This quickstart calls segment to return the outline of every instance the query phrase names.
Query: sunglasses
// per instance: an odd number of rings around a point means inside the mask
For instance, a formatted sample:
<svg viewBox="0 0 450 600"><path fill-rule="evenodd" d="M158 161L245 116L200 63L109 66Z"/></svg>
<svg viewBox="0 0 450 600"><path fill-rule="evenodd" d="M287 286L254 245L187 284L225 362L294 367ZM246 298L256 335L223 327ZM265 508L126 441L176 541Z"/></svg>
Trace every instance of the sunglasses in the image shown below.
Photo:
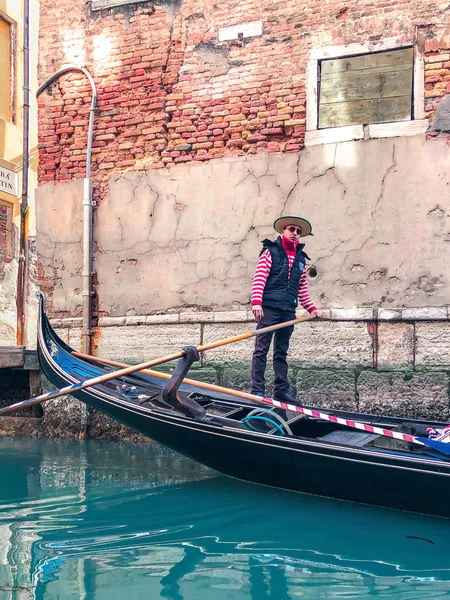
<svg viewBox="0 0 450 600"><path fill-rule="evenodd" d="M291 226L286 228L289 232L293 233L295 232L299 235L303 234L302 233L302 229L298 227Z"/></svg>

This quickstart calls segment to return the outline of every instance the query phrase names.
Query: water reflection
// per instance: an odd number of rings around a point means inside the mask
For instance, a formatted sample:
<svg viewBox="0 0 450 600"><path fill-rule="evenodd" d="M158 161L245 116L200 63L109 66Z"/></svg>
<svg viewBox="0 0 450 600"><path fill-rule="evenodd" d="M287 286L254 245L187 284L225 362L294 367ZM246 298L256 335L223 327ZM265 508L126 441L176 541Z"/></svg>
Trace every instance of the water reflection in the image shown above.
<svg viewBox="0 0 450 600"><path fill-rule="evenodd" d="M351 598L450 598L450 560L447 553L450 521L324 499L259 487L225 478L165 450L91 442L13 440L0 439L0 536L0 600L22 598L43 599L106 600L144 598L237 600Z"/></svg>

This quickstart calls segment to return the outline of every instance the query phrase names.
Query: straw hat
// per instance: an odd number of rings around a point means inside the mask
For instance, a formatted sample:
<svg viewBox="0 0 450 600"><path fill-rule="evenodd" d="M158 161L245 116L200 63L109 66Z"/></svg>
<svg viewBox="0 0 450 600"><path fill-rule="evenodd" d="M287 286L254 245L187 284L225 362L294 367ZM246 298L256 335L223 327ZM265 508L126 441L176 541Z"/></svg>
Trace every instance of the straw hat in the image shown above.
<svg viewBox="0 0 450 600"><path fill-rule="evenodd" d="M274 221L273 226L276 231L281 234L284 228L289 225L294 225L301 228L302 233L300 237L305 237L309 235L313 235L312 230L312 225L307 220L297 216L282 216Z"/></svg>

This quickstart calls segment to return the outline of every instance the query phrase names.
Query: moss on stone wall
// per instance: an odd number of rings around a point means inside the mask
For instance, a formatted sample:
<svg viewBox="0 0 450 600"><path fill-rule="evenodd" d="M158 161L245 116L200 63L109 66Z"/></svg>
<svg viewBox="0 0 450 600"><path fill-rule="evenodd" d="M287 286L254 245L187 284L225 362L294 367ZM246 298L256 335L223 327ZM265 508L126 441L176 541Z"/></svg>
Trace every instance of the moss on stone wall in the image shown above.
<svg viewBox="0 0 450 600"><path fill-rule="evenodd" d="M330 409L355 411L404 417L405 419L418 418L446 421L450 420L450 370L440 369L414 371L394 370L379 371L374 369L354 368L327 368L305 369L291 366L289 373L292 393L306 405ZM84 405L69 395L44 403L44 416L40 419L30 418L4 417L0 424L0 435L29 435L35 437L85 437L99 439L116 439L141 443L149 443L146 438L93 409L89 409L86 414ZM193 365L188 378L249 392L251 388L250 363L245 361L217 364ZM268 364L266 395L271 396L273 392L273 370ZM169 374L173 370L173 366L163 365L158 369ZM44 382L44 389L50 390L49 382Z"/></svg>

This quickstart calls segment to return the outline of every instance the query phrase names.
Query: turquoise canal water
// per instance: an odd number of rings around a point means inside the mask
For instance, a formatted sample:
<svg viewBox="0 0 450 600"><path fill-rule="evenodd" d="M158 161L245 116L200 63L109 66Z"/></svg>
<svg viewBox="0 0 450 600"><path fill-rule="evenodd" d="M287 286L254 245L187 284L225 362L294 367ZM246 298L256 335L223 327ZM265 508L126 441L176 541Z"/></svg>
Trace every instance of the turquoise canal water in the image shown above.
<svg viewBox="0 0 450 600"><path fill-rule="evenodd" d="M97 442L47 441L2 438L0 444L0 599L126 600L163 598L173 600L403 599L450 598L450 521L301 495L251 485L220 476L158 446L153 448Z"/></svg>

